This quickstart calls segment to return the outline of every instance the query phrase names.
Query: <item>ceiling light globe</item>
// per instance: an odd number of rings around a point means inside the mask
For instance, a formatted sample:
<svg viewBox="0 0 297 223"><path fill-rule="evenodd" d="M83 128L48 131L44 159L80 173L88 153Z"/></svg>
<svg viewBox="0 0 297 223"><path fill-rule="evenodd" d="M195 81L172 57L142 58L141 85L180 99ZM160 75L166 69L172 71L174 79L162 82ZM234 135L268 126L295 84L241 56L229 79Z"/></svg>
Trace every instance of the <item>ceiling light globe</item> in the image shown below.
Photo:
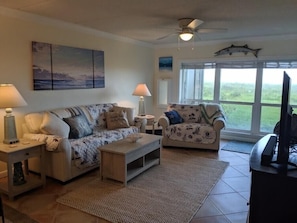
<svg viewBox="0 0 297 223"><path fill-rule="evenodd" d="M188 40L192 39L193 35L192 33L182 33L178 36L184 41L190 41Z"/></svg>

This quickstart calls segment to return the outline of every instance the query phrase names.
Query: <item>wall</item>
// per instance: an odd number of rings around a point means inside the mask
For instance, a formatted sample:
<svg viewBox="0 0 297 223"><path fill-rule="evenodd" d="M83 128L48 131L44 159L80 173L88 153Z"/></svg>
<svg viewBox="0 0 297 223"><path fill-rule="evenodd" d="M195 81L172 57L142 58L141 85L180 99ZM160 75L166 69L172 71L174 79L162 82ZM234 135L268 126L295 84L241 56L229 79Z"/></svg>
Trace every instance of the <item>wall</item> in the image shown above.
<svg viewBox="0 0 297 223"><path fill-rule="evenodd" d="M153 49L149 46L131 40L121 39L91 30L51 20L46 20L34 16L13 11L6 12L0 11L0 25L1 29L0 42L0 83L13 83L29 105L25 107L15 108L14 113L16 118L18 137L22 135L21 125L25 113L69 106L105 102L116 102L122 105L138 108L138 97L132 96L132 93L137 84L145 82L151 90L153 86ZM103 50L105 54L105 88L72 90L38 91L33 91L32 76L32 65L31 42L33 41L42 42L89 49ZM153 113L152 106L153 98L147 97L146 102L148 112ZM3 118L0 119L0 141L3 141ZM0 109L0 114L1 118L5 115L4 109Z"/></svg>
<svg viewBox="0 0 297 223"><path fill-rule="evenodd" d="M262 48L257 59L265 59L270 58L285 59L289 58L297 59L297 36L289 36L258 38L250 38L243 40L226 41L222 42L214 41L183 44L172 44L153 48L144 44L116 37L99 32L55 21L49 20L11 10L4 11L0 8L0 25L1 29L0 42L0 83L14 83L27 102L29 106L13 109L16 117L18 135L22 136L21 125L24 114L33 111L40 111L48 109L83 104L106 102L117 102L122 105L138 107L138 97L130 95L138 82L146 82L153 96L145 98L147 113L154 113L157 117L162 114L165 108L157 106L157 79L162 78L170 78L172 83L170 90L170 102L178 102L179 76L180 64L184 61L208 61L231 60L255 60L256 58L251 55L235 54L231 56L213 57L215 52L232 44L239 45L248 44L250 48ZM105 54L105 67L106 87L99 89L50 91L34 91L32 84L32 68L31 45L32 41L44 42L68 46L99 50L103 50ZM173 72L160 72L158 68L158 60L159 56L173 56ZM3 118L0 118L0 141L3 141ZM4 116L5 112L1 108L0 116Z"/></svg>
<svg viewBox="0 0 297 223"><path fill-rule="evenodd" d="M169 93L170 102L178 102L179 98L179 71L181 63L184 62L200 61L205 62L226 61L243 60L254 60L277 59L297 59L297 36L288 36L248 38L245 40L223 41L220 42L216 41L201 41L195 44L189 43L178 46L177 44L159 47L155 49L155 68L154 85L156 91L158 78L167 78L171 79L171 87ZM250 48L255 49L259 48L263 49L259 53L257 59L251 54L245 55L242 53L237 53L232 55L220 56L214 57L215 52L231 45L231 44L238 45L243 45L247 44ZM158 64L159 57L163 57L164 56L173 56L173 72L167 72L159 71ZM155 91L154 98L154 112L156 116L162 115L166 107L157 105L157 94Z"/></svg>

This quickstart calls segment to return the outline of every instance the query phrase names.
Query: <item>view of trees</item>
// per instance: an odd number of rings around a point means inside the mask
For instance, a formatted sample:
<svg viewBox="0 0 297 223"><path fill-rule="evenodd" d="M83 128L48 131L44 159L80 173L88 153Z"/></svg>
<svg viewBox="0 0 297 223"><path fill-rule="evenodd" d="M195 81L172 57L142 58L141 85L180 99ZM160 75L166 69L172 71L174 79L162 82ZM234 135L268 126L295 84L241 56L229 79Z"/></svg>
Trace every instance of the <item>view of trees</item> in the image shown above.
<svg viewBox="0 0 297 223"><path fill-rule="evenodd" d="M226 114L227 124L226 128L230 131L250 133L254 135L272 133L275 125L280 119L280 109L282 94L283 71L286 71L291 78L291 86L290 105L296 109L295 113L297 114L297 68L278 68L278 66L297 66L292 62L282 62L268 63L262 63L266 66L272 66L267 68L259 66L260 68L255 67L247 68L241 67L240 63L234 67L220 68L220 66L207 68L198 65L196 69L192 65L188 67L184 64L181 73L181 102L186 103L215 102L221 104Z"/></svg>

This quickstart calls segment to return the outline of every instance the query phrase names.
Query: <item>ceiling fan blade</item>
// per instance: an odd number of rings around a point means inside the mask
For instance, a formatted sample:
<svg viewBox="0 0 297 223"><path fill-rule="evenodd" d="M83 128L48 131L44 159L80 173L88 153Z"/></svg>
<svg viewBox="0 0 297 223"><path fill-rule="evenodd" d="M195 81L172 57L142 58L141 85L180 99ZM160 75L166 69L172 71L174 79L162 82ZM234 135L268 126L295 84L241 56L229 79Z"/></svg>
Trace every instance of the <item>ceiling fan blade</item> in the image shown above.
<svg viewBox="0 0 297 223"><path fill-rule="evenodd" d="M197 19L193 19L187 26L189 28L193 29L193 30L197 28L199 26L204 23L202 20Z"/></svg>
<svg viewBox="0 0 297 223"><path fill-rule="evenodd" d="M173 35L176 35L176 33L171 33L169 34L168 34L164 36L158 38L155 40L161 40Z"/></svg>
<svg viewBox="0 0 297 223"><path fill-rule="evenodd" d="M194 32L201 33L211 33L226 32L227 30L228 29L220 28L204 28L202 29L198 29Z"/></svg>

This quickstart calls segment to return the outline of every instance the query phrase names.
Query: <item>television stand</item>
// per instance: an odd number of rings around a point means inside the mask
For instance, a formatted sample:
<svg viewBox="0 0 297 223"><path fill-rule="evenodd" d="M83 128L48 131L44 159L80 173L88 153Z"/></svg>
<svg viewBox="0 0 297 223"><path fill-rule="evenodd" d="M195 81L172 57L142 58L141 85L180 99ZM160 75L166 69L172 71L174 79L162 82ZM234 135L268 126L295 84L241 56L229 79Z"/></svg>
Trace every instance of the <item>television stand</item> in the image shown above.
<svg viewBox="0 0 297 223"><path fill-rule="evenodd" d="M279 172L277 168L270 166L261 165L261 155L270 138L274 134L270 134L265 136L256 143L251 153L250 158L251 182L250 200L249 223L260 223L267 222L271 223L288 222L297 222L297 218L296 209L295 204L297 200L297 195L296 191L297 185L297 171L287 171L281 174Z"/></svg>
<svg viewBox="0 0 297 223"><path fill-rule="evenodd" d="M286 174L288 170L289 171L293 171L297 170L297 165L294 163L289 162L286 164L280 164L275 161L272 161L270 164L271 167L275 168L278 172L280 174Z"/></svg>
<svg viewBox="0 0 297 223"><path fill-rule="evenodd" d="M273 168L277 169L278 173L282 174L286 174L287 171L290 171L297 170L297 164L289 161L287 163L281 164L276 161L276 158L273 160L274 155L277 148L278 144L277 136L274 134L269 134L271 135L267 136L268 139L266 144L262 152L261 157L261 165L275 167Z"/></svg>

